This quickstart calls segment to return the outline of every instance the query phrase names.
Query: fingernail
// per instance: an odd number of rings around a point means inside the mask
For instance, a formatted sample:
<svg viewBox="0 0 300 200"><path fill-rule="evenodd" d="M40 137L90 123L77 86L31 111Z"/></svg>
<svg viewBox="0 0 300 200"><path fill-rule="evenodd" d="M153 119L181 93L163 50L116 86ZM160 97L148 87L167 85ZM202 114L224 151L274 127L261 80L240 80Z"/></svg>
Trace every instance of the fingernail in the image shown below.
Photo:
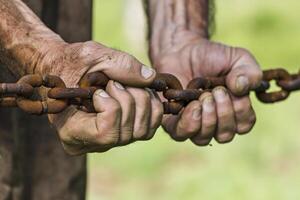
<svg viewBox="0 0 300 200"><path fill-rule="evenodd" d="M244 76L239 76L237 79L236 84L236 88L237 92L242 93L247 91L248 90L249 82L248 78Z"/></svg>
<svg viewBox="0 0 300 200"><path fill-rule="evenodd" d="M197 108L193 111L192 116L194 120L199 120L201 117L201 109L199 108Z"/></svg>
<svg viewBox="0 0 300 200"><path fill-rule="evenodd" d="M124 85L122 85L118 82L114 81L114 83L115 87L116 87L121 90L122 90L126 89L122 86Z"/></svg>
<svg viewBox="0 0 300 200"><path fill-rule="evenodd" d="M218 102L225 100L226 96L226 93L224 89L223 88L219 88L215 90L214 93L214 94L216 101L220 101Z"/></svg>
<svg viewBox="0 0 300 200"><path fill-rule="evenodd" d="M155 72L152 68L147 67L143 65L141 69L141 75L146 79L150 78Z"/></svg>
<svg viewBox="0 0 300 200"><path fill-rule="evenodd" d="M213 98L212 96L208 96L210 97L206 97L203 101L203 106L204 112L210 112L214 111Z"/></svg>
<svg viewBox="0 0 300 200"><path fill-rule="evenodd" d="M111 97L107 94L109 93L107 93L103 90L99 89L101 90L97 90L96 93L96 95L100 95L99 96L104 98L108 98Z"/></svg>

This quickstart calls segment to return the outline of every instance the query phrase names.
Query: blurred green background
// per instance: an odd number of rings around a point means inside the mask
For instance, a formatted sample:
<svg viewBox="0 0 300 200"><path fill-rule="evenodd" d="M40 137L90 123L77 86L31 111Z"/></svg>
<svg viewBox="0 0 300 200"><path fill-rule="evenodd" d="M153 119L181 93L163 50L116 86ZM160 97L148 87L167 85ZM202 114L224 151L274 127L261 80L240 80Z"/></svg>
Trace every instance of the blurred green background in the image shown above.
<svg viewBox="0 0 300 200"><path fill-rule="evenodd" d="M179 200L183 199L228 200L296 200L300 199L300 134L300 93L295 93L287 101L273 105L264 105L256 101L255 97L252 98L257 115L257 124L249 135L236 137L232 143L225 145L220 145L214 142L213 146L202 148L194 146L191 142L175 143L160 129L152 141L136 143L127 147L115 149L104 154L93 154L89 156L89 173L88 200L127 200L138 199ZM299 11L300 1L296 0L250 0L216 0L216 30L213 39L235 46L242 46L253 52L264 69L283 66L295 73L300 66L300 15ZM149 63L146 53L147 49L145 39L145 21L140 0L95 0L94 13L94 39L109 46L126 51L134 55L144 62Z"/></svg>

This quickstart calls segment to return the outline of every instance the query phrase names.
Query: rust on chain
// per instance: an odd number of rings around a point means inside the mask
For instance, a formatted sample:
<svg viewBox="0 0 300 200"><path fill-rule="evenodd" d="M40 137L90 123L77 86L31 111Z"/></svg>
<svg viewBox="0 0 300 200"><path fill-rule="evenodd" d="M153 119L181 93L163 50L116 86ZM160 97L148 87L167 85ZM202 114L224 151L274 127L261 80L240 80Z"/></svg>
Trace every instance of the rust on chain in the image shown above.
<svg viewBox="0 0 300 200"><path fill-rule="evenodd" d="M61 112L70 105L74 105L83 110L89 112L95 112L93 104L93 94L98 89L105 89L110 79L103 72L93 72L85 75L81 80L78 88L66 88L65 84L59 77L50 75L42 76L35 74L23 76L17 83L0 83L0 107L18 107L24 111L31 114L55 114ZM149 88L157 92L161 92L163 96L166 100L163 104L165 114L177 114L190 102L199 98L203 92L210 91L218 86L222 86L226 87L225 77L202 77L196 78L190 81L185 90L177 78L171 74L163 73L159 73ZM300 90L300 73L296 74L290 74L284 69L281 68L264 71L263 79L259 86L254 90L258 99L265 103L272 103L284 100L294 91ZM270 81L274 81L281 90L275 91L270 91ZM48 88L48 92L44 95L37 92L40 87ZM36 99L36 96L44 97Z"/></svg>
<svg viewBox="0 0 300 200"><path fill-rule="evenodd" d="M62 112L68 105L68 104L67 100L54 99L48 98L45 100L33 100L29 98L22 95L21 95L17 97L16 102L18 107L24 111L31 114L41 115L42 114L54 114ZM39 75L29 75L22 78L18 81L18 84L28 84L34 88L41 87L43 86L49 88L65 88L65 84L59 77L55 76L47 75L43 77Z"/></svg>
<svg viewBox="0 0 300 200"><path fill-rule="evenodd" d="M80 81L79 86L82 88L90 88L88 87L95 86L104 89L108 83L110 79L103 73L101 72L93 72L85 75Z"/></svg>
<svg viewBox="0 0 300 200"><path fill-rule="evenodd" d="M259 100L265 103L272 103L280 101L282 101L288 98L290 94L290 90L286 90L280 86L280 83L288 83L292 80L292 76L284 69L280 68L275 70L273 69L264 71L263 77L263 81L256 91L256 95ZM281 88L281 90L279 91L271 92L267 92L267 91L270 87L270 86L269 82L273 80L277 83L275 84Z"/></svg>
<svg viewBox="0 0 300 200"><path fill-rule="evenodd" d="M209 77L207 78L201 77L197 78L196 78L190 81L187 87L189 89L198 89L207 90L215 88L213 87L221 86L225 86L225 78L223 77Z"/></svg>
<svg viewBox="0 0 300 200"><path fill-rule="evenodd" d="M186 103L185 99L179 98L178 97L183 90L183 87L179 80L173 75L171 74L162 73L158 73L154 81L150 86L150 88L156 91L163 92L163 96L169 101L167 102L163 102L164 112L166 114L178 114L182 109L185 105Z"/></svg>
<svg viewBox="0 0 300 200"><path fill-rule="evenodd" d="M17 107L16 98L14 97L2 97L0 100L0 107Z"/></svg>
<svg viewBox="0 0 300 200"><path fill-rule="evenodd" d="M93 72L85 75L80 81L79 86L87 91L92 91L92 93L90 97L86 98L73 98L74 105L75 104L76 104L84 108L82 109L87 112L95 112L95 109L93 104L92 95L97 89L105 89L110 79L103 73L101 72Z"/></svg>

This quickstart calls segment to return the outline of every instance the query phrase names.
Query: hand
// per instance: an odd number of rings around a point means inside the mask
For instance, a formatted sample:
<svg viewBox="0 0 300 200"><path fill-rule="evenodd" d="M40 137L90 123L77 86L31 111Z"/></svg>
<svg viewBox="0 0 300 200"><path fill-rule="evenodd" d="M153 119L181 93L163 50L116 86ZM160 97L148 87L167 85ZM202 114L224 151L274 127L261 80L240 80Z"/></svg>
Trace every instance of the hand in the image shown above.
<svg viewBox="0 0 300 200"><path fill-rule="evenodd" d="M158 72L171 73L180 79L185 87L191 79L198 77L213 77L226 76L226 84L228 88L222 87L217 87L211 92L206 92L200 96L199 100L191 102L178 116L164 115L163 126L173 139L179 141L183 141L189 138L197 145L203 146L208 145L213 137L220 143L224 143L232 141L236 133L243 134L249 132L255 123L256 118L251 103L248 93L250 89L256 88L262 79L262 73L258 64L253 56L246 49L231 47L203 39L192 33L187 31L182 31L177 34L171 39L164 38L163 48L159 51L157 47L152 47L152 60Z"/></svg>
<svg viewBox="0 0 300 200"><path fill-rule="evenodd" d="M60 114L49 116L50 121L57 129L62 143L66 151L72 155L77 155L90 152L103 152L117 146L124 145L137 140L147 140L152 138L161 121L163 113L163 108L159 99L156 94L149 90L141 89L135 87L146 87L155 79L156 71L146 67L133 57L123 52L111 49L94 42L85 42L87 43L65 44L56 47L49 51L39 64L44 66L50 74L59 75L65 82L68 87L77 87L78 83L85 73L100 71L104 72L108 77L112 79L108 84L105 91L101 90L96 91L93 97L94 106L97 113L88 113L78 110L71 105L67 110ZM126 87L121 84L128 85ZM41 70L45 73L46 70Z"/></svg>

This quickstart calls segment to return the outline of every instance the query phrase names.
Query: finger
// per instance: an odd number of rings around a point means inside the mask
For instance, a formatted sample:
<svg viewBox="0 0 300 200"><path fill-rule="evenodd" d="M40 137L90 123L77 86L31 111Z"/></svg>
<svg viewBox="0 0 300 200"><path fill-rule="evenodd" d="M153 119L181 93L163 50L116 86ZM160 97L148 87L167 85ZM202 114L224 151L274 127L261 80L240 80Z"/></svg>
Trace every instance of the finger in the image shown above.
<svg viewBox="0 0 300 200"><path fill-rule="evenodd" d="M198 132L200 131L201 125L201 105L199 101L192 101L192 102L188 104L186 108L183 110L181 115L180 116L176 126L176 130L173 136L176 140L182 141L187 139L193 136Z"/></svg>
<svg viewBox="0 0 300 200"><path fill-rule="evenodd" d="M174 13L174 22L176 23L177 27L177 29L181 29L182 30L186 29L187 23L186 8L187 6L185 1L179 0L177 0L173 3L175 4L174 7L175 12Z"/></svg>
<svg viewBox="0 0 300 200"><path fill-rule="evenodd" d="M138 140L142 140L146 139L149 132L150 127L151 107L150 95L147 91L143 89L127 87L127 91L131 94L134 99L135 103L135 117L133 135L133 139Z"/></svg>
<svg viewBox="0 0 300 200"><path fill-rule="evenodd" d="M51 121L56 127L58 131L60 138L67 153L71 155L79 155L85 153L91 152L91 150L97 148L98 152L103 152L113 147L117 144L119 137L119 131L121 116L120 108L119 104L104 91L102 90L97 90L94 94L93 99L93 103L97 113L88 113L81 111L79 111L72 107L70 107L62 113L51 117Z"/></svg>
<svg viewBox="0 0 300 200"><path fill-rule="evenodd" d="M120 51L113 51L109 57L104 62L100 62L89 71L90 72L101 71L105 73L108 77L125 85L137 87L145 87L150 85L153 81L155 79L156 73L154 69L147 67L140 62L134 57L130 55Z"/></svg>
<svg viewBox="0 0 300 200"><path fill-rule="evenodd" d="M130 93L126 91L126 90L120 83L113 81L109 81L108 86L107 84L106 90L110 96L114 98L120 104L122 112L120 131L120 138L118 144L120 145L124 145L128 144L132 140L133 134L133 130L135 115L135 103L133 98Z"/></svg>
<svg viewBox="0 0 300 200"><path fill-rule="evenodd" d="M94 136L95 136L95 141L97 145L108 145L106 144L115 145L119 140L120 129L121 121L121 114L122 116L121 108L120 104L115 100L108 95L104 90L97 90L94 95L93 97L93 101L94 107L97 113L96 121L97 131Z"/></svg>
<svg viewBox="0 0 300 200"><path fill-rule="evenodd" d="M202 106L202 123L201 130L196 136L192 138L192 142L197 145L201 146L205 146L208 145L214 136L216 131L217 123L217 116L215 103L212 94L208 92L206 92L200 96L199 101L201 102Z"/></svg>
<svg viewBox="0 0 300 200"><path fill-rule="evenodd" d="M234 61L232 70L229 73L226 78L226 83L231 92L236 95L240 96L248 93L250 91L249 90L257 88L261 82L262 78L262 72L256 60L255 59L247 50L239 48L236 48L232 50L232 55L233 59L232 60Z"/></svg>
<svg viewBox="0 0 300 200"><path fill-rule="evenodd" d="M235 116L237 127L237 133L242 134L248 133L253 127L256 121L256 118L255 113L251 104L251 100L250 100L249 96L241 97L236 97L232 95L231 98L232 99Z"/></svg>
<svg viewBox="0 0 300 200"><path fill-rule="evenodd" d="M151 139L154 135L157 129L160 125L162 121L162 118L164 113L164 109L161 101L158 95L149 89L148 92L150 93L151 99L151 110L150 127L149 134L147 135L147 139Z"/></svg>
<svg viewBox="0 0 300 200"><path fill-rule="evenodd" d="M217 115L218 123L217 128L217 132L215 136L215 139L220 143L226 143L231 141L234 137L236 129L235 117L234 116L233 106L230 97L228 93L224 87L216 87L212 92L216 103Z"/></svg>

